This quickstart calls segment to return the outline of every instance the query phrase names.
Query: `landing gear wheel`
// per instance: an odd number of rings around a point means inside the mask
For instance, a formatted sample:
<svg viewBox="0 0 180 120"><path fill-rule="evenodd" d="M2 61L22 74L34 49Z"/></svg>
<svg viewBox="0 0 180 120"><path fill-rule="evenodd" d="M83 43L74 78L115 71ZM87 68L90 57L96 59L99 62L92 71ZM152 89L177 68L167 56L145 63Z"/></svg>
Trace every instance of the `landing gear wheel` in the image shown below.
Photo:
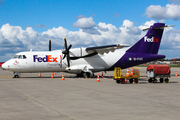
<svg viewBox="0 0 180 120"><path fill-rule="evenodd" d="M116 84L117 82L118 84L121 83L121 80L116 80Z"/></svg>
<svg viewBox="0 0 180 120"><path fill-rule="evenodd" d="M152 78L151 78L147 81L150 83L152 83Z"/></svg>
<svg viewBox="0 0 180 120"><path fill-rule="evenodd" d="M165 80L166 83L169 83L169 79L167 77Z"/></svg>
<svg viewBox="0 0 180 120"><path fill-rule="evenodd" d="M18 75L14 75L14 78L19 78L19 76Z"/></svg>
<svg viewBox="0 0 180 120"><path fill-rule="evenodd" d="M123 85L125 83L125 79L122 79L121 82Z"/></svg>
<svg viewBox="0 0 180 120"><path fill-rule="evenodd" d="M156 81L158 80L154 78L155 79L151 81L154 83L158 82Z"/></svg>
<svg viewBox="0 0 180 120"><path fill-rule="evenodd" d="M82 74L84 78L89 78L94 76L95 75L88 72L83 72Z"/></svg>
<svg viewBox="0 0 180 120"><path fill-rule="evenodd" d="M135 83L138 83L139 82L138 79L135 79Z"/></svg>
<svg viewBox="0 0 180 120"><path fill-rule="evenodd" d="M83 72L82 72L78 74L76 74L76 77L84 77L83 74Z"/></svg>
<svg viewBox="0 0 180 120"><path fill-rule="evenodd" d="M133 83L133 79L129 79L129 82L132 84Z"/></svg>
<svg viewBox="0 0 180 120"><path fill-rule="evenodd" d="M160 83L163 83L164 79L162 78L160 78Z"/></svg>
<svg viewBox="0 0 180 120"><path fill-rule="evenodd" d="M88 78L88 73L86 72L84 72L83 75L84 78Z"/></svg>

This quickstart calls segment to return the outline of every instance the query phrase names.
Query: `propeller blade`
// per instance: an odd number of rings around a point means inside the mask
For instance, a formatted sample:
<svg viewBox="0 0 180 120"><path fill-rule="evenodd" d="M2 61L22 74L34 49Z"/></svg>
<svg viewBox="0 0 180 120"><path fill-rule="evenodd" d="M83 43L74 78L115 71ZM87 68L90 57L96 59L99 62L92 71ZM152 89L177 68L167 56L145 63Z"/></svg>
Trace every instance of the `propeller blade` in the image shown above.
<svg viewBox="0 0 180 120"><path fill-rule="evenodd" d="M49 51L51 51L51 39L49 39Z"/></svg>
<svg viewBox="0 0 180 120"><path fill-rule="evenodd" d="M71 43L69 47L68 48L68 52L72 46Z"/></svg>
<svg viewBox="0 0 180 120"><path fill-rule="evenodd" d="M64 38L64 42L65 50L67 50L67 43L66 38Z"/></svg>
<svg viewBox="0 0 180 120"><path fill-rule="evenodd" d="M68 48L67 43L65 36L64 39L64 44L65 50L61 52L64 54L63 58L64 60L66 56L68 67L69 69L70 67L70 59L69 50L71 49L72 45L70 44Z"/></svg>
<svg viewBox="0 0 180 120"><path fill-rule="evenodd" d="M68 53L67 50L62 51L63 54L67 54Z"/></svg>
<svg viewBox="0 0 180 120"><path fill-rule="evenodd" d="M63 60L66 56L66 53L63 57Z"/></svg>
<svg viewBox="0 0 180 120"><path fill-rule="evenodd" d="M70 62L69 55L68 53L67 58L68 68L70 68Z"/></svg>

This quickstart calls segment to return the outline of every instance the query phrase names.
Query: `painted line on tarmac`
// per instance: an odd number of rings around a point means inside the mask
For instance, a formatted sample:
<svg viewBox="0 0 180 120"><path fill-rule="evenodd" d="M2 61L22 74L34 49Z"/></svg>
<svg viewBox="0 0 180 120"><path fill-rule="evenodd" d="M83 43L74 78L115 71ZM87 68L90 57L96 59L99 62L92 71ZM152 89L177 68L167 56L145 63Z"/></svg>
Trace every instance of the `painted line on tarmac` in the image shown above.
<svg viewBox="0 0 180 120"><path fill-rule="evenodd" d="M12 78L14 77L8 76L0 76L0 78Z"/></svg>

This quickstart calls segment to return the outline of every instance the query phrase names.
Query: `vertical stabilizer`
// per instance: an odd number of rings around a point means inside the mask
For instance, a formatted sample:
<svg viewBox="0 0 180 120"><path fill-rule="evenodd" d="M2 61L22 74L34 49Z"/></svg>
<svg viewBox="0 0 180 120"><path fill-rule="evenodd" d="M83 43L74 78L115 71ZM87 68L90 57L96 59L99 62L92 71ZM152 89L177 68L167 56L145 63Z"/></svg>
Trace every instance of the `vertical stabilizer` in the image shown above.
<svg viewBox="0 0 180 120"><path fill-rule="evenodd" d="M161 41L162 36L165 25L164 23L153 23L155 24L151 26L148 30L147 34L134 45L129 49L126 51L129 52L142 53L157 54L158 52Z"/></svg>

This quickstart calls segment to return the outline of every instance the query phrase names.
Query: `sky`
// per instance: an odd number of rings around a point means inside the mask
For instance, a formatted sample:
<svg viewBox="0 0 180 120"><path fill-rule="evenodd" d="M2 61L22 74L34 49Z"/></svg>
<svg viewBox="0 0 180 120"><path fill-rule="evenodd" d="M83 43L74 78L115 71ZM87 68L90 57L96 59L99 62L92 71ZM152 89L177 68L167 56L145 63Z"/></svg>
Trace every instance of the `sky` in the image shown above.
<svg viewBox="0 0 180 120"><path fill-rule="evenodd" d="M162 22L168 25L177 25L173 27L165 29L163 35L159 52L159 54L166 55L166 59L180 58L180 53L179 55L180 47L180 0L111 0L113 1L105 0L37 0L0 0L0 62L4 62L13 57L17 52L28 51L31 49L34 51L48 51L49 38L52 42L52 50L63 49L63 38L66 37L68 44L72 44L72 48L106 45L116 44L114 43L133 45L147 33L141 30L147 28L157 22Z"/></svg>

